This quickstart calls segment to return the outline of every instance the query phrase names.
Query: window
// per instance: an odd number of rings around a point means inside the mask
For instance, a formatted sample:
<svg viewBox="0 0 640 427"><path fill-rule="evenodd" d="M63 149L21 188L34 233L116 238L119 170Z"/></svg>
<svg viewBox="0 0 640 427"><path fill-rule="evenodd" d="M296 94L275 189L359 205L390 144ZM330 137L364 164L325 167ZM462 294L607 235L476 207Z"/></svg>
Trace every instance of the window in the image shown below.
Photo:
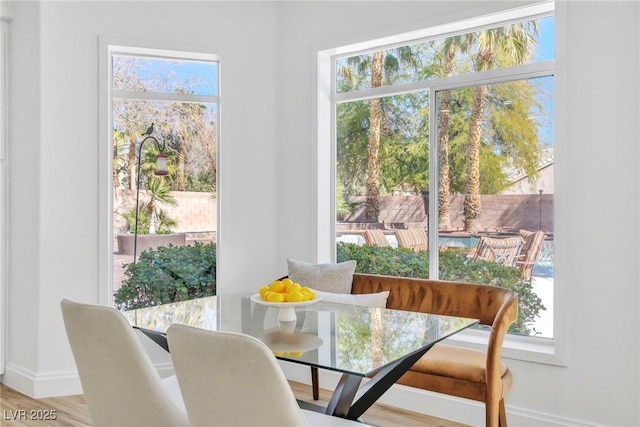
<svg viewBox="0 0 640 427"><path fill-rule="evenodd" d="M180 264L160 272L138 268L134 274L134 263L142 263L146 257L142 252L164 247L169 250L191 245L212 253L215 262L217 203L217 152L219 121L219 71L217 57L211 54L131 47L118 45L107 45L108 66L109 120L111 212L109 238L112 249L112 277L110 294L118 308L131 308L187 298L181 292L193 297L215 292L215 273L211 282L204 283L195 269L200 268L199 263L212 257L189 253L169 255ZM158 155L167 161L166 173L158 173ZM138 288L138 280L155 288L146 295ZM196 283L190 283L194 277L199 277Z"/></svg>
<svg viewBox="0 0 640 427"><path fill-rule="evenodd" d="M485 283L511 288L520 294L520 318L510 331L520 335L553 338L553 233L553 165L554 15L549 5L505 21L503 16L487 17L482 26L428 31L429 36L374 44L367 50L336 49L331 57L332 94L319 97L320 106L330 106L334 142L335 260L357 259L359 272ZM383 234L386 241L371 238L371 229Z"/></svg>

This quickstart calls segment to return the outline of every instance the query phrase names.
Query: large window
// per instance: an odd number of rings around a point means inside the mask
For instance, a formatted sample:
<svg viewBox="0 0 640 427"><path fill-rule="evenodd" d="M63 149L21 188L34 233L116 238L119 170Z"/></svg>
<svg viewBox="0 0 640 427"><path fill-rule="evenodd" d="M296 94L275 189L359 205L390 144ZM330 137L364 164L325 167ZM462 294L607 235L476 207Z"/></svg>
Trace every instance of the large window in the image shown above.
<svg viewBox="0 0 640 427"><path fill-rule="evenodd" d="M113 277L112 290L116 306L124 309L176 301L215 293L215 252L217 225L217 150L219 122L219 69L216 55L188 52L137 48L111 45L108 49L110 106L112 215L111 220L111 233ZM164 158L166 169L157 158Z"/></svg>
<svg viewBox="0 0 640 427"><path fill-rule="evenodd" d="M501 21L499 16L479 27L376 46L366 51L349 52L332 57L332 120L335 131L335 226L337 262L355 258L360 272L464 281L511 288L520 294L520 317L510 332L553 339L554 233L553 208L553 169L554 18L550 9L534 15Z"/></svg>

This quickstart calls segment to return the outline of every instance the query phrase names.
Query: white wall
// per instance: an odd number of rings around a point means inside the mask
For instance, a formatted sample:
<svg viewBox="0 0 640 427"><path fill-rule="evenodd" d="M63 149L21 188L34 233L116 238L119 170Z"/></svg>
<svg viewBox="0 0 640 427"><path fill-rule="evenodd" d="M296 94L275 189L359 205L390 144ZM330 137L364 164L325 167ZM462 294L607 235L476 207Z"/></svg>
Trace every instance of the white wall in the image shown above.
<svg viewBox="0 0 640 427"><path fill-rule="evenodd" d="M14 7L12 67L13 71L10 188L10 262L7 372L2 381L31 395L42 396L78 391L73 365L57 304L64 297L91 302L98 300L98 155L98 36L212 45L222 61L222 154L220 200L219 290L254 289L257 283L286 272L286 257L310 260L315 256L314 237L315 61L318 50L427 27L509 7L507 2L423 2L281 2L106 3L96 2L19 2ZM639 425L639 350L639 197L639 5L635 2L567 2L558 7L556 178L556 282L562 290L556 295L556 305L563 309L555 316L566 368L509 359L516 380L506 403L512 425ZM448 417L481 425L481 411L477 406L456 404L424 394L417 402L425 412L445 411ZM93 192L93 198L67 201L65 195ZM66 208L40 209L62 199Z"/></svg>
<svg viewBox="0 0 640 427"><path fill-rule="evenodd" d="M567 2L558 7L558 47L556 171L556 284L566 288L556 296L558 326L565 329L556 333L565 367L512 360L507 361L514 373L514 385L506 401L512 425L639 425L639 327L638 213L639 75L639 8L637 2ZM280 39L285 60L281 77L283 98L279 129L282 142L280 157L293 166L297 179L281 176L281 202L297 200L296 213L285 210L280 215L283 256L313 257L314 247L299 236L306 236L313 242L313 174L308 170L313 163L315 106L313 94L317 51L426 27L514 6L506 2L448 2L372 3L328 4L288 2L282 9ZM394 401L475 425L483 424L482 411L474 407L462 412L445 399L423 396L415 402L403 395Z"/></svg>
<svg viewBox="0 0 640 427"><path fill-rule="evenodd" d="M231 290L256 283L282 273L277 268L277 230L264 224L277 224L276 185L277 154L275 149L276 109L275 5L268 3L235 3L103 2L17 2L13 24L12 91L10 238L11 258L10 262L7 372L3 381L34 396L44 396L61 392L79 392L78 384L59 309L59 301L65 297L87 302L98 302L98 278L99 248L98 209L99 197L108 197L99 187L98 167L99 153L105 152L98 144L98 36L105 37L197 46L205 44L219 54L221 60L222 108L221 147L225 160L220 169L222 186L219 195L225 202L220 213L220 250L218 277ZM88 194L80 200L71 194ZM40 206L53 206L45 212Z"/></svg>

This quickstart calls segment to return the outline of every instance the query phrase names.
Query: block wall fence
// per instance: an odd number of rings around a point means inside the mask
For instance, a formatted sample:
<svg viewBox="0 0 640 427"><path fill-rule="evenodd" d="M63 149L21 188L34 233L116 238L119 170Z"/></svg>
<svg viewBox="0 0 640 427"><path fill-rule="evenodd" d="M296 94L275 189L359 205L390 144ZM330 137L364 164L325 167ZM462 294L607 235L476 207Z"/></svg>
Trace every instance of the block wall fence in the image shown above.
<svg viewBox="0 0 640 427"><path fill-rule="evenodd" d="M536 230L541 229L548 234L553 234L553 194L539 195L482 195L481 223L489 230L502 229L521 229ZM165 205L161 207L169 216L178 222L173 232L201 233L215 233L217 229L217 202L213 193L197 192L171 192L178 203L176 207ZM413 223L423 223L427 221L422 196L381 196L380 201L380 222L392 228ZM125 190L118 193L114 199L114 235L126 233L128 228L122 214L134 207L136 194L135 190ZM464 220L462 212L464 196L455 194L451 199L451 230L462 230ZM362 228L357 225L365 226L363 203L354 213L343 220L341 228ZM146 194L140 192L140 204L146 199ZM359 198L353 198L352 201L359 202Z"/></svg>
<svg viewBox="0 0 640 427"><path fill-rule="evenodd" d="M204 192L177 192L170 192L177 202L177 206L162 205L161 208L172 218L177 221L177 226L171 231L178 232L209 233L217 231L217 202L214 193ZM135 206L136 190L122 190L115 195L114 200L114 236L118 234L126 233L128 229L127 224L122 215L123 213L128 211ZM145 192L141 190L140 195L140 205L147 199Z"/></svg>

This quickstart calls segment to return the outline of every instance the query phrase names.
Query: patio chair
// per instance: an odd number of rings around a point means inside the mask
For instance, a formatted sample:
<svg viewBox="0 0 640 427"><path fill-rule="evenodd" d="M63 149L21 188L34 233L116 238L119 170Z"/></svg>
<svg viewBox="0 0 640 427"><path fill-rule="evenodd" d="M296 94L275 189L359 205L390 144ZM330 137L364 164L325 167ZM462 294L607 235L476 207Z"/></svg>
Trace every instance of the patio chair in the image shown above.
<svg viewBox="0 0 640 427"><path fill-rule="evenodd" d="M383 247L390 247L389 242L382 231L377 229L366 229L364 232L364 236L366 244L378 246Z"/></svg>
<svg viewBox="0 0 640 427"><path fill-rule="evenodd" d="M413 227L415 228L401 229L397 229L394 231L398 242L398 246L404 248L408 248L412 249L416 251L421 250L427 250L427 236L425 231L421 228Z"/></svg>
<svg viewBox="0 0 640 427"><path fill-rule="evenodd" d="M167 331L174 366L192 426L226 427L239 426L321 426L325 427L340 426L365 426L358 422L300 408L283 372L271 350L262 342L246 334L231 332L216 332L179 324L172 324Z"/></svg>
<svg viewBox="0 0 640 427"><path fill-rule="evenodd" d="M482 236L479 241L473 259L474 261L481 260L495 262L502 265L515 267L522 247L525 242L521 236L502 238L495 238L486 236Z"/></svg>
<svg viewBox="0 0 640 427"><path fill-rule="evenodd" d="M84 394L86 398L92 426L138 427L143 426L189 426L188 419L175 374L162 380L138 337L122 313L111 307L82 304L65 299L60 303L67 335L78 370Z"/></svg>
<svg viewBox="0 0 640 427"><path fill-rule="evenodd" d="M541 231L535 231L519 230L519 236L523 238L524 242L519 259L516 262L516 266L522 271L522 275L525 280L530 280L531 278L534 266L539 256L545 237L545 233Z"/></svg>

